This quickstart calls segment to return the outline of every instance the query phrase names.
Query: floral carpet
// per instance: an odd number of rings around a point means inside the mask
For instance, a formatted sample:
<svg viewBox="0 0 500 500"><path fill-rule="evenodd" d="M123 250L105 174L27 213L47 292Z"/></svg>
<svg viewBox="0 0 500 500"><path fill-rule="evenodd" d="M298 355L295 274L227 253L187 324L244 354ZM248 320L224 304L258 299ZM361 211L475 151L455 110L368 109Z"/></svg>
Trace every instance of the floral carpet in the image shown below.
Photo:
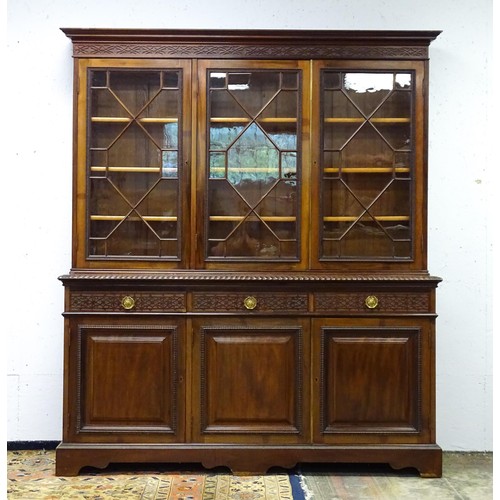
<svg viewBox="0 0 500 500"><path fill-rule="evenodd" d="M138 499L143 500L304 500L298 477L284 472L259 476L236 476L225 473L212 473L205 470L182 471L165 469L160 465L154 465L109 467L104 470L83 469L78 477L58 477L54 476L55 462L55 452L43 450L28 451L8 451L7 499L12 500L71 500L105 500L109 499L128 500Z"/></svg>

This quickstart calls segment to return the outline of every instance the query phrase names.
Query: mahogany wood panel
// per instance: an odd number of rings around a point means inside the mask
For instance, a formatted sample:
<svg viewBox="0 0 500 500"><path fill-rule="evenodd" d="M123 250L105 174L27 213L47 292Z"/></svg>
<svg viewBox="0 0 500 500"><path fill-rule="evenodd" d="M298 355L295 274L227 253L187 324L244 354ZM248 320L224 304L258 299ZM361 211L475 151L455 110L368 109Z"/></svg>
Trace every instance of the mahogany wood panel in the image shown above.
<svg viewBox="0 0 500 500"><path fill-rule="evenodd" d="M118 440L151 440L156 433L156 439L171 441L180 439L184 431L184 404L183 375L184 366L182 338L183 323L174 322L160 324L149 321L135 321L124 324L113 324L105 320L101 324L87 317L87 321L73 322L72 327L74 366L72 382L75 390L74 415L69 433L76 440L112 442Z"/></svg>
<svg viewBox="0 0 500 500"><path fill-rule="evenodd" d="M270 322L231 319L201 320L194 321L193 335L195 340L193 356L195 395L193 406L195 418L193 431L196 440L205 441L235 439L247 442L272 442L285 436L292 442L308 440L307 407L308 396L307 377L308 330L306 322L294 320L274 321Z"/></svg>
<svg viewBox="0 0 500 500"><path fill-rule="evenodd" d="M313 353L315 381L314 405L317 416L315 422L314 441L335 444L352 442L361 443L420 443L435 438L434 428L432 424L434 412L434 389L429 385L428 372L434 361L434 340L432 320L423 319L412 321L402 317L401 319L349 319L337 320L331 319L313 320Z"/></svg>

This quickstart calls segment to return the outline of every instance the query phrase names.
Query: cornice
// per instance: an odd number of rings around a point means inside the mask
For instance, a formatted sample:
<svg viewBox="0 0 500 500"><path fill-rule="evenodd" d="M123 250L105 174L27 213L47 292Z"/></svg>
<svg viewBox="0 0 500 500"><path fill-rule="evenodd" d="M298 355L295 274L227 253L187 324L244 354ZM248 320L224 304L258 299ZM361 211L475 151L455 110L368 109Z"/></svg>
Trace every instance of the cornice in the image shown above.
<svg viewBox="0 0 500 500"><path fill-rule="evenodd" d="M73 57L78 58L181 58L300 59L428 59L428 45L439 35L440 31L349 31L303 30L186 30L96 29L62 28L62 31L73 41Z"/></svg>

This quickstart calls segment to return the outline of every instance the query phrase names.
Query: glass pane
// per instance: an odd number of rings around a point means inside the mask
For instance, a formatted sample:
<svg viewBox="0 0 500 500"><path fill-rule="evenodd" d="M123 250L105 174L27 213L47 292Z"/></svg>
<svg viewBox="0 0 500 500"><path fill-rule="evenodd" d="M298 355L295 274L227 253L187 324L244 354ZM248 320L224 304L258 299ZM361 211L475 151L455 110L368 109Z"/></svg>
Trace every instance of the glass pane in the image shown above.
<svg viewBox="0 0 500 500"><path fill-rule="evenodd" d="M366 260L411 258L412 239L412 196L411 173L413 159L412 126L413 97L411 91L411 74L348 72L324 70L322 74L322 105L324 109L322 124L322 202L321 206L322 230L321 259L359 259Z"/></svg>
<svg viewBox="0 0 500 500"><path fill-rule="evenodd" d="M152 72L148 71L119 70L109 71L109 89L114 93L125 108L133 115L135 115L146 106L149 102L161 89L161 73L156 71Z"/></svg>
<svg viewBox="0 0 500 500"><path fill-rule="evenodd" d="M377 130L394 150L411 150L411 94L408 92L396 91L388 98L373 116L371 121Z"/></svg>
<svg viewBox="0 0 500 500"><path fill-rule="evenodd" d="M208 145L209 176L207 205L208 211L207 258L262 259L296 259L298 255L297 181L299 177L298 146L300 140L298 119L300 106L299 97L299 71L249 71L209 71L208 105L209 113L209 138Z"/></svg>
<svg viewBox="0 0 500 500"><path fill-rule="evenodd" d="M88 194L89 220L88 256L106 258L160 258L179 259L179 187L178 174L180 162L179 156L181 144L180 123L182 112L182 97L180 88L181 72L177 70L120 70L91 70L89 96L90 107L89 128L90 139L88 155L90 182Z"/></svg>

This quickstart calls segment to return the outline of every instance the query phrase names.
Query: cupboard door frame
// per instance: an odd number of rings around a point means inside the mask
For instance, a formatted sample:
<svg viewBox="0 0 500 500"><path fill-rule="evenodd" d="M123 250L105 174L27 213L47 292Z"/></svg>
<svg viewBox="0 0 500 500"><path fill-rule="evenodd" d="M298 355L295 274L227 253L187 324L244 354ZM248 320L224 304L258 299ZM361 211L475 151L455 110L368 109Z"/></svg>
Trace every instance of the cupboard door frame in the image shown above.
<svg viewBox="0 0 500 500"><path fill-rule="evenodd" d="M310 187L310 91L309 87L310 77L310 61L296 60L228 60L208 59L197 61L197 82L198 107L197 132L198 137L196 155L197 166L193 172L193 179L196 179L196 195L193 201L193 211L196 215L197 243L196 267L200 269L224 270L237 268L243 270L305 270L308 266L308 258ZM226 259L222 258L209 258L207 246L207 213L206 206L208 183L208 164L207 160L208 142L208 127L207 123L208 115L207 80L208 71L213 69L228 70L259 70L263 71L298 70L301 74L301 83L299 87L301 102L299 113L301 120L300 166L302 174L297 179L299 199L297 207L297 217L301 217L297 228L298 246L298 258L284 261L260 258L259 260L246 257Z"/></svg>
<svg viewBox="0 0 500 500"><path fill-rule="evenodd" d="M340 445L359 444L414 444L435 442L435 409L434 368L435 346L433 319L385 318L327 319L313 319L312 334L313 338L313 434L315 443ZM365 415L364 422L360 415Z"/></svg>
<svg viewBox="0 0 500 500"><path fill-rule="evenodd" d="M68 319L69 352L67 359L71 360L67 374L68 380L66 385L69 390L65 391L65 407L71 408L71 412L65 411L64 440L83 443L154 442L183 442L185 438L185 323L182 319L129 318L125 319L86 316ZM117 361L124 357L129 361L123 366Z"/></svg>
<svg viewBox="0 0 500 500"><path fill-rule="evenodd" d="M193 319L192 380L192 442L204 443L293 444L310 442L310 427L309 320L289 317L280 319L212 318L204 317ZM263 401L273 406L276 413L269 415L269 409L259 403ZM237 381L241 380L241 394ZM272 384L278 377L279 385ZM231 364L231 359L240 360ZM257 386L257 378L262 382Z"/></svg>
<svg viewBox="0 0 500 500"><path fill-rule="evenodd" d="M74 143L73 200L73 250L72 259L74 268L105 269L126 269L185 268L190 267L188 249L193 238L191 229L190 200L188 187L191 182L190 160L191 156L191 110L192 64L190 60L158 59L137 60L129 59L114 59L75 59ZM180 89L182 93L182 147L179 160L179 210L180 226L178 231L180 252L179 258L146 258L139 256L131 258L114 257L88 257L88 230L89 222L87 193L89 181L87 167L87 157L89 136L88 125L89 114L88 91L88 71L92 69L127 70L146 70L159 71L179 68L182 72L182 85Z"/></svg>
<svg viewBox="0 0 500 500"><path fill-rule="evenodd" d="M347 60L313 60L312 65L312 107L311 120L313 133L311 139L312 163L311 174L311 190L316 189L319 195L311 198L310 253L311 270L341 269L346 272L353 271L386 270L390 268L397 272L427 269L427 129L427 115L428 83L425 79L427 68L427 61ZM320 169L322 164L321 113L321 72L324 68L342 71L371 72L410 72L414 75L413 128L414 143L413 148L413 170L410 174L412 181L411 225L412 243L412 257L405 260L368 258L321 258L321 243L320 239L322 224L320 220L322 209L321 203L322 197L320 188L322 176Z"/></svg>

